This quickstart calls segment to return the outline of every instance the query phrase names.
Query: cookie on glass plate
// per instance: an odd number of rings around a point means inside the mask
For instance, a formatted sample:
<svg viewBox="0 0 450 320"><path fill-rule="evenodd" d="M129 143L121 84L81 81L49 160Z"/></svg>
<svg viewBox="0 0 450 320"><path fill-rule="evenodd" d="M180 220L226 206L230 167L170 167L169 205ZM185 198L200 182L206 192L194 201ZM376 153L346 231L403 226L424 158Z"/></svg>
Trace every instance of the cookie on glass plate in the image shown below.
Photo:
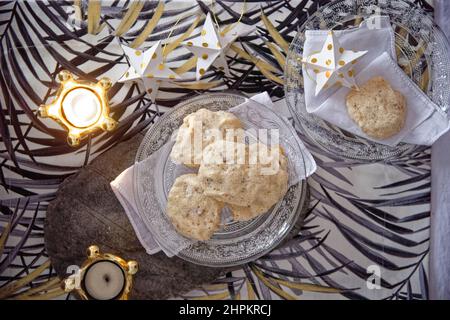
<svg viewBox="0 0 450 320"><path fill-rule="evenodd" d="M390 85L388 81L381 77L374 77L368 81L358 89L352 89L348 94L346 98L346 104L348 113L351 119L356 122L363 132L369 136L376 139L386 139L400 132L405 123L407 109L406 105L406 101L403 95L399 92L394 90Z"/></svg>
<svg viewBox="0 0 450 320"><path fill-rule="evenodd" d="M281 199L282 199L288 188L288 173L284 170L280 170L279 174L270 176L267 180L267 184L260 184L258 187L258 194L251 204L244 206L229 204L228 205L232 213L233 219L236 221L246 221L254 218L266 212Z"/></svg>
<svg viewBox="0 0 450 320"><path fill-rule="evenodd" d="M195 174L185 174L176 179L168 195L167 214L175 228L179 233L189 238L197 240L208 240L219 228L221 220L220 214L224 204L211 197L206 196L197 175Z"/></svg>
<svg viewBox="0 0 450 320"><path fill-rule="evenodd" d="M261 143L257 143L249 145L227 141L217 141L205 148L203 160L199 169L199 177L204 190L205 194L227 204L232 211L235 220L243 221L251 219L267 211L284 196L288 188L287 160L280 147L268 147ZM232 160L227 154L231 149L235 156Z"/></svg>
<svg viewBox="0 0 450 320"><path fill-rule="evenodd" d="M172 149L170 156L173 161L194 168L198 168L202 158L202 152L205 147L217 140L227 139L226 131L230 129L242 129L241 121L236 116L229 112L223 111L211 111L207 109L201 109L190 114L183 119L183 123L180 127L177 134L175 144Z"/></svg>

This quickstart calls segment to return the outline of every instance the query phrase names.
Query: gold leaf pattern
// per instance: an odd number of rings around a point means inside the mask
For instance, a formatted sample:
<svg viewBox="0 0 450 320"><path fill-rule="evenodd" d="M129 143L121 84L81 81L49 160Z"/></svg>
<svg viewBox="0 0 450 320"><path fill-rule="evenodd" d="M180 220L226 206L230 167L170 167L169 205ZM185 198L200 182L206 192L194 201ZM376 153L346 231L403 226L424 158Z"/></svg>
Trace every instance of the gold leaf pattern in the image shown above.
<svg viewBox="0 0 450 320"><path fill-rule="evenodd" d="M50 266L50 260L48 260L42 264L37 268L24 277L19 279L16 281L6 285L0 289L0 299L6 298L11 295L13 294L18 290L26 285L32 281Z"/></svg>
<svg viewBox="0 0 450 320"><path fill-rule="evenodd" d="M338 293L342 292L342 290L330 287L323 286L319 285L306 283L302 283L277 279L273 281L275 281L280 284L289 288L297 289L305 291L315 292L328 293Z"/></svg>
<svg viewBox="0 0 450 320"><path fill-rule="evenodd" d="M5 244L9 234L10 230L11 224L8 222L3 231L0 237L0 257L2 257L3 252Z"/></svg>
<svg viewBox="0 0 450 320"><path fill-rule="evenodd" d="M187 72L196 66L197 61L197 57L195 56L193 56L179 67L173 71L180 75L185 73Z"/></svg>
<svg viewBox="0 0 450 320"><path fill-rule="evenodd" d="M283 69L284 71L284 67L286 63L286 59L285 57L278 49L273 43L267 42L266 43L267 47L268 47L276 59L279 64Z"/></svg>
<svg viewBox="0 0 450 320"><path fill-rule="evenodd" d="M61 282L61 281L58 277L54 277L49 280L37 286L25 291L20 293L20 294L13 297L13 299L20 300L29 298L31 296L52 290L53 289L60 288Z"/></svg>
<svg viewBox="0 0 450 320"><path fill-rule="evenodd" d="M235 45L236 44L231 44L230 48L237 53L243 58L249 60L247 61L253 62L261 71L261 68L265 69L272 72L277 72L278 70L274 67L266 62L255 57L250 55L242 49Z"/></svg>
<svg viewBox="0 0 450 320"><path fill-rule="evenodd" d="M117 27L115 35L119 37L126 33L135 22L138 17L140 12L144 6L144 2L142 1L134 1L130 6L118 27Z"/></svg>
<svg viewBox="0 0 450 320"><path fill-rule="evenodd" d="M287 300L298 300L293 296L279 288L270 282L270 280L263 275L263 273L254 267L251 267L252 270L259 279L271 290L281 297Z"/></svg>
<svg viewBox="0 0 450 320"><path fill-rule="evenodd" d="M131 46L132 48L136 48L140 46L147 38L150 35L160 19L164 10L164 1L159 1L158 5L151 19L147 23L144 29L135 39L132 43Z"/></svg>
<svg viewBox="0 0 450 320"><path fill-rule="evenodd" d="M264 24L272 37L277 44L287 53L289 48L289 44L281 35L276 29L270 21L264 14L265 13L261 12L261 18Z"/></svg>
<svg viewBox="0 0 450 320"><path fill-rule="evenodd" d="M88 33L91 34L95 34L98 32L101 13L101 2L100 0L96 1L98 0L93 1L91 0L88 4Z"/></svg>
<svg viewBox="0 0 450 320"><path fill-rule="evenodd" d="M184 33L174 41L167 45L166 44L163 53L164 51L164 56L166 56L175 49L175 48L179 46L181 42L183 42L186 38L190 37L189 36L194 30L200 21L201 17L199 16L197 16L197 18L195 20L186 32Z"/></svg>
<svg viewBox="0 0 450 320"><path fill-rule="evenodd" d="M59 297L64 294L65 294L65 292L62 288L58 287L48 291L41 294L34 295L23 298L23 300L49 300L54 298Z"/></svg>

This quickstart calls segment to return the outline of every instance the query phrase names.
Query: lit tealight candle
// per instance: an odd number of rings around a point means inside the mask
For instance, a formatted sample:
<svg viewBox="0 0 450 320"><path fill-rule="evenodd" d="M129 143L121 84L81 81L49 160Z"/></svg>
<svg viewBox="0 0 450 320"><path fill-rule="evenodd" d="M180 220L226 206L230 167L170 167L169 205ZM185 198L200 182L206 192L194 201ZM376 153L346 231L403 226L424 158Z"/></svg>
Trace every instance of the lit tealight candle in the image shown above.
<svg viewBox="0 0 450 320"><path fill-rule="evenodd" d="M53 119L63 126L68 132L67 142L72 146L78 146L81 140L89 136L89 134L98 129L109 131L113 130L116 126L116 121L109 116L109 105L107 92L113 83L107 78L102 78L96 83L79 80L75 80L70 72L66 71L61 71L58 75L61 84L59 89L56 94L55 98L51 103L39 106L39 115L42 117L49 117Z"/></svg>
<svg viewBox="0 0 450 320"><path fill-rule="evenodd" d="M125 287L125 275L123 270L114 262L106 260L101 260L91 265L86 271L84 278L84 286L88 294L92 299L101 300L108 300L117 298L121 294Z"/></svg>
<svg viewBox="0 0 450 320"><path fill-rule="evenodd" d="M97 122L101 115L101 102L98 96L91 90L83 88L75 88L66 94L62 102L62 108L65 118L74 126L80 128L91 126Z"/></svg>

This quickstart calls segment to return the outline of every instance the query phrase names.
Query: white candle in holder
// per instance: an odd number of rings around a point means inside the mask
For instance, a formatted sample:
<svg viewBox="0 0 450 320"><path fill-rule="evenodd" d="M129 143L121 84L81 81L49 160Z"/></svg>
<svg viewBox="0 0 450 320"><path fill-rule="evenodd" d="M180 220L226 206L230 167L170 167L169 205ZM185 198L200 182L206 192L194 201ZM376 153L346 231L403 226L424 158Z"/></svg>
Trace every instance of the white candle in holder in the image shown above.
<svg viewBox="0 0 450 320"><path fill-rule="evenodd" d="M88 127L96 123L100 117L102 111L101 102L98 96L91 90L84 88L75 88L67 93L62 102L62 108L65 118L74 126L80 128Z"/></svg>
<svg viewBox="0 0 450 320"><path fill-rule="evenodd" d="M98 300L108 300L116 298L119 296L125 287L125 275L123 270L114 262L107 260L101 260L93 264L86 270L83 281L84 287L90 298Z"/></svg>

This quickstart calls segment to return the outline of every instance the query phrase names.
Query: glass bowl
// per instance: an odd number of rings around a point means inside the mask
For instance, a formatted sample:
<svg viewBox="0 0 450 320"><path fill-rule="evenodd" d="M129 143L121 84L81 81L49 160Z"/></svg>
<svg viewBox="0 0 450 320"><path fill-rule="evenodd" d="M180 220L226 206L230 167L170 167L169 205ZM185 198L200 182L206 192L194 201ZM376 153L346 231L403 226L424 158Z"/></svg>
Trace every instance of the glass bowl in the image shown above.
<svg viewBox="0 0 450 320"><path fill-rule="evenodd" d="M306 184L304 180L290 187L285 196L266 213L254 219L244 222L225 221L220 230L208 241L199 241L192 244L178 252L172 251L174 242L181 237L172 226L158 197L167 200L168 194L177 174L175 164L170 160L169 156L171 149L166 147L174 131L179 128L185 116L202 108L206 108L214 111L227 110L246 101L247 97L236 94L226 93L218 94L204 94L181 103L165 114L147 132L138 150L136 157L136 162L140 162L162 147L161 155L162 159L157 167L145 166L136 166L134 177L134 184L137 206L144 222L153 233L154 238L167 252L175 254L181 258L193 263L209 266L220 267L239 265L256 259L275 248L285 237L294 225L298 224L306 198ZM296 134L292 128L292 134ZM283 120L287 125L287 120Z"/></svg>
<svg viewBox="0 0 450 320"><path fill-rule="evenodd" d="M339 157L370 161L384 160L401 156L414 151L418 146L410 144L401 143L393 147L377 143L355 135L337 127L307 112L305 104L301 60L305 38L305 30L329 29L342 30L358 27L359 23L374 14L389 16L395 35L395 43L397 51L397 57L399 65L405 72L444 112L448 113L450 100L450 66L449 45L445 36L434 23L432 16L412 2L403 0L380 1L376 0L338 0L319 8L301 27L290 46L285 69L285 94L288 107L303 134L323 149Z"/></svg>

